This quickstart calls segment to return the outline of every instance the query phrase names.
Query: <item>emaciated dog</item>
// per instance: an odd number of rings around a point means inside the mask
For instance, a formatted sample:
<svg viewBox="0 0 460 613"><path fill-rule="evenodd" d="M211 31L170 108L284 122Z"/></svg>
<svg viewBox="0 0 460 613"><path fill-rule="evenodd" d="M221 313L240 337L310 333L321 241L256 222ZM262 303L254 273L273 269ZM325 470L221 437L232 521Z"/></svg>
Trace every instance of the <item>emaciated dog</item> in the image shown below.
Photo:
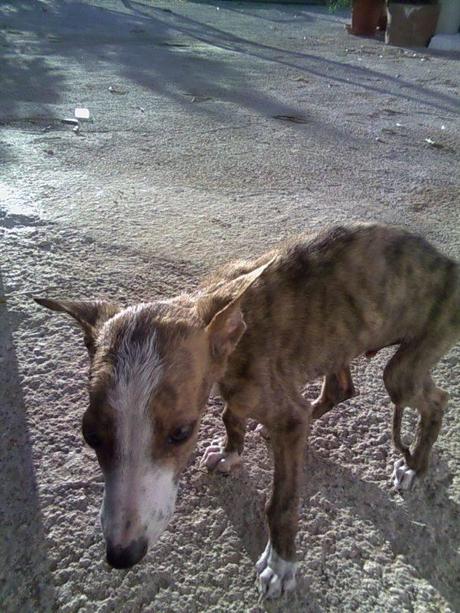
<svg viewBox="0 0 460 613"><path fill-rule="evenodd" d="M303 454L311 422L354 394L349 365L356 356L373 354L390 344L399 346L384 369L384 383L394 405L393 442L404 458L396 466L395 481L398 487L409 487L413 477L426 471L431 448L438 435L448 395L434 384L430 371L460 336L460 266L440 253L425 240L402 229L373 224L338 227L284 245L255 260L231 263L205 282L197 292L125 308L101 301L83 302L38 298L37 303L72 316L81 326L90 358L89 406L83 417L83 436L96 453L106 483L101 515L109 565L126 569L139 561L160 536L173 513L178 479L194 448L200 423L213 384L217 383L226 405L223 415L227 439L208 448L203 461L209 468L227 472L240 461L244 443L246 420L250 417L263 424L270 436L274 457L274 486L267 510L269 541L256 566L263 596L274 597L295 587L295 543ZM412 450L402 443L400 432L403 408L414 408L421 414ZM302 385L319 376L325 376L321 394L311 405L301 394Z"/></svg>

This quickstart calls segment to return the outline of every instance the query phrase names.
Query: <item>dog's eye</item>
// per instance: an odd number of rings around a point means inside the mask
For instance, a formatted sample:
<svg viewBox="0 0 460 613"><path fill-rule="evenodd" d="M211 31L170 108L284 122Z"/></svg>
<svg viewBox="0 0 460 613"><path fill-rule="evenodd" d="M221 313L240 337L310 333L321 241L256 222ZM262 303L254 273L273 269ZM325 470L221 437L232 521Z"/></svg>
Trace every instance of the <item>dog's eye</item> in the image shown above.
<svg viewBox="0 0 460 613"><path fill-rule="evenodd" d="M103 440L101 436L95 432L87 432L89 433L84 433L84 438L87 444L94 449L96 449L102 446Z"/></svg>
<svg viewBox="0 0 460 613"><path fill-rule="evenodd" d="M168 438L168 443L177 445L186 441L192 434L194 427L193 423L176 428L170 434Z"/></svg>

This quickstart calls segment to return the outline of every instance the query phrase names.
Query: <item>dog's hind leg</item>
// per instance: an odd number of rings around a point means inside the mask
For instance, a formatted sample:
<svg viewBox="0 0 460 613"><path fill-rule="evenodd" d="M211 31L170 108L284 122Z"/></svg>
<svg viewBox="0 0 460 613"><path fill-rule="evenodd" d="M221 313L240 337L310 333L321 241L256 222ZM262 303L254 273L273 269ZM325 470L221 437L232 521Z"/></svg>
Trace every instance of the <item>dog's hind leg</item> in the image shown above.
<svg viewBox="0 0 460 613"><path fill-rule="evenodd" d="M336 405L351 398L357 394L352 379L349 367L345 367L336 373L331 373L325 376L323 382L321 392L318 398L312 402L313 413L312 414L313 419L317 419L332 409Z"/></svg>
<svg viewBox="0 0 460 613"><path fill-rule="evenodd" d="M401 438L401 427L404 407L399 405L395 405L393 411L392 434L393 443L395 448L403 454L407 460L410 456L409 446L403 444Z"/></svg>
<svg viewBox="0 0 460 613"><path fill-rule="evenodd" d="M223 412L222 416L226 431L226 436L224 441L215 440L206 450L202 460L202 464L206 465L208 469L225 473L229 473L233 468L241 463L241 455L243 451L247 419L234 410L228 403Z"/></svg>
<svg viewBox="0 0 460 613"><path fill-rule="evenodd" d="M395 486L399 489L410 489L415 476L424 473L428 466L431 449L438 436L442 422L443 412L447 404L448 394L436 386L428 373L426 356L421 353L426 343L402 345L385 368L384 379L388 393L395 404L393 418L393 441L396 448L403 454L404 458L396 462L393 474ZM409 447L403 444L401 438L401 424L404 407L416 408L420 415L412 451Z"/></svg>
<svg viewBox="0 0 460 613"><path fill-rule="evenodd" d="M397 405L395 404L393 412L392 431L392 436L394 447L403 454L404 459L400 459L395 462L393 473L392 475L394 484L397 489L409 489L411 488L416 475L415 470L410 467L412 458L409 447L402 442L401 437L401 427L404 410L404 406Z"/></svg>
<svg viewBox="0 0 460 613"><path fill-rule="evenodd" d="M423 385L423 391L417 405L420 415L419 422L417 428L413 450L409 462L410 467L419 474L423 474L428 468L430 453L431 449L439 434L441 428L444 411L447 405L448 399L448 393L435 385L431 376L427 376Z"/></svg>
<svg viewBox="0 0 460 613"><path fill-rule="evenodd" d="M404 459L396 462L393 476L395 486L399 489L409 489L416 475L423 474L428 468L430 453L432 447L438 436L441 427L444 410L447 404L448 394L434 385L432 379L428 376L424 383L423 390L417 401L417 408L420 414L412 451L402 443L400 434L402 411L402 407L395 405L393 423L393 440L396 448L403 453Z"/></svg>
<svg viewBox="0 0 460 613"><path fill-rule="evenodd" d="M312 410L312 418L317 419L332 409L336 405L357 395L352 379L349 367L345 367L336 373L330 373L324 377L321 392L317 399L311 402ZM270 437L270 432L263 424L259 424L255 431L268 440Z"/></svg>

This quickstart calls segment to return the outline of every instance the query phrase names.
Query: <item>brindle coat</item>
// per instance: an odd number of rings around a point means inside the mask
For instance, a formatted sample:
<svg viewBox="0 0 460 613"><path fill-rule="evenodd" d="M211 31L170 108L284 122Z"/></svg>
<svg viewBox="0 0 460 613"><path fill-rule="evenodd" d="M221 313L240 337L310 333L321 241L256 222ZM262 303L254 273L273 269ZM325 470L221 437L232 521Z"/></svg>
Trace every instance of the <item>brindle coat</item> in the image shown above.
<svg viewBox="0 0 460 613"><path fill-rule="evenodd" d="M299 489L304 449L311 421L355 394L348 364L360 354L372 355L385 346L399 345L384 371L384 383L395 406L393 425L394 444L403 454L409 468L421 474L427 467L431 448L438 435L448 394L436 387L429 372L460 336L460 266L440 253L425 240L402 229L380 225L362 224L348 227L337 227L284 245L254 261L232 263L204 282L198 292L167 301L150 303L139 317L139 335L148 334L152 327L158 329L163 362L175 365L175 374L162 383L151 405L152 418L161 424L160 433L180 425L175 412L190 405L191 399L197 405L189 408L195 419L201 413L212 383L218 382L225 405L223 418L227 433L222 458L240 455L243 449L247 417L257 419L269 432L274 455L274 488L267 510L271 546L281 559L294 561ZM118 309L103 303L76 303L40 300L43 305L72 314L84 328L87 345L93 357L91 389L103 395L110 361L117 352L107 339L105 350L98 339L105 328L113 326L115 339L129 317L124 310L114 319L110 319ZM403 407L417 408L421 416L412 452L401 443L400 426ZM325 377L320 397L311 404L299 392L305 383L321 375ZM190 439L181 447L168 452L168 461L177 454L177 475L190 455L197 429L195 425ZM84 419L95 421L104 410L95 398ZM166 396L175 398L167 406L158 399ZM174 359L178 351L182 352L182 362ZM157 439L155 445L166 445Z"/></svg>
<svg viewBox="0 0 460 613"><path fill-rule="evenodd" d="M427 468L430 450L439 432L448 395L434 385L429 371L458 339L460 332L460 266L440 253L424 239L401 229L378 225L358 225L354 227L335 227L303 241L290 244L251 263L236 263L225 268L203 287L212 294L212 304L216 294L225 294L226 285L220 285L223 279L230 280L259 266L277 254L276 259L244 295L241 306L247 330L229 360L220 388L226 406L223 417L227 432L226 450L242 452L246 417L252 417L265 425L271 435L275 465L274 492L267 509L271 538L275 548L283 558L294 559L294 537L296 530L298 478L302 471L303 450L311 419L308 403L299 392L302 385L320 375L326 375L320 396L313 404L312 417L317 418L354 394L349 365L354 358L366 353L372 354L385 346L400 345L384 370L384 382L395 408L393 435L395 445L404 455L408 466L420 474ZM401 444L400 417L405 406L416 408L421 416L413 452Z"/></svg>

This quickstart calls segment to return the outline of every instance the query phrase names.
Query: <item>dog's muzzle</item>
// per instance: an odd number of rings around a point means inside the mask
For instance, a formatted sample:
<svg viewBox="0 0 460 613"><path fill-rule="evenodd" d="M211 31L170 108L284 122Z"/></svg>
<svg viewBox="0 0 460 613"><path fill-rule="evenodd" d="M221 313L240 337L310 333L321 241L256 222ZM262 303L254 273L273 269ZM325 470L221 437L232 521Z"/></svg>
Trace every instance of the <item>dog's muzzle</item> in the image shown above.
<svg viewBox="0 0 460 613"><path fill-rule="evenodd" d="M131 542L126 548L119 545L114 546L112 543L108 542L106 555L108 564L114 568L119 569L123 569L130 568L141 560L146 554L148 547L148 542L146 538L140 537L141 538Z"/></svg>

